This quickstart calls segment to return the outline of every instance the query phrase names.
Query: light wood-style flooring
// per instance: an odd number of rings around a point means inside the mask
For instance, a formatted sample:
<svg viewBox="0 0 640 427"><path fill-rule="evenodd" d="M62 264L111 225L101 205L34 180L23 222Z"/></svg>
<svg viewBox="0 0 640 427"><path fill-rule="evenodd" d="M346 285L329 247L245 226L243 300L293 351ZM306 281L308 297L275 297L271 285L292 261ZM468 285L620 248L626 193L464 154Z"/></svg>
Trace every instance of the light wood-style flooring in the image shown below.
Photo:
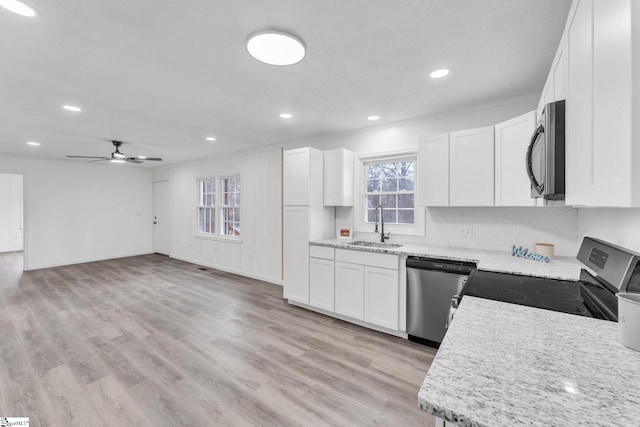
<svg viewBox="0 0 640 427"><path fill-rule="evenodd" d="M282 287L202 267L157 255L140 256L22 273L21 253L0 254L0 416L28 416L32 426L222 426L226 425L301 426L433 426L435 420L417 407L418 391L434 355L433 349L291 306L282 299Z"/></svg>

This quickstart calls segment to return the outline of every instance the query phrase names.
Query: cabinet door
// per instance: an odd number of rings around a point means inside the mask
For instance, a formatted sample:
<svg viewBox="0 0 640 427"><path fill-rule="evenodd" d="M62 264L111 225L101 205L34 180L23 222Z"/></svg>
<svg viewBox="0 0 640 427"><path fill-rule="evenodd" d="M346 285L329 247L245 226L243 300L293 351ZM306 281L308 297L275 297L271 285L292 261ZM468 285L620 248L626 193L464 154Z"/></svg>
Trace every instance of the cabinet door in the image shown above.
<svg viewBox="0 0 640 427"><path fill-rule="evenodd" d="M535 200L531 198L531 186L526 171L525 165L527 149L536 124L536 112L534 111L495 125L495 206L535 206Z"/></svg>
<svg viewBox="0 0 640 427"><path fill-rule="evenodd" d="M364 266L362 265L339 262L335 262L335 312L347 316L361 320L364 320Z"/></svg>
<svg viewBox="0 0 640 427"><path fill-rule="evenodd" d="M283 294L284 298L305 304L309 304L309 230L310 216L308 207L300 206L296 206L292 207L286 206L284 210L284 237L283 241L284 269L284 279Z"/></svg>
<svg viewBox="0 0 640 427"><path fill-rule="evenodd" d="M568 65L567 38L565 33L562 38L558 47L552 66L550 77L552 79L554 88L554 95L552 101L566 100L568 95Z"/></svg>
<svg viewBox="0 0 640 427"><path fill-rule="evenodd" d="M568 62L569 74L569 87L566 117L567 118L566 137L566 203L570 205L590 205L589 194L591 187L592 144L593 108L593 0L578 0L575 12L569 20L567 28L567 36L569 48Z"/></svg>
<svg viewBox="0 0 640 427"><path fill-rule="evenodd" d="M441 134L431 137L422 139L419 144L418 169L418 181L419 200L420 206L449 206L449 134Z"/></svg>
<svg viewBox="0 0 640 427"><path fill-rule="evenodd" d="M319 308L329 311L334 311L334 261L325 259L314 258L310 258L309 266L310 276L310 305Z"/></svg>
<svg viewBox="0 0 640 427"><path fill-rule="evenodd" d="M324 206L353 206L354 188L354 153L345 149L338 149L324 152Z"/></svg>
<svg viewBox="0 0 640 427"><path fill-rule="evenodd" d="M283 173L283 195L284 205L310 205L310 148L302 148L301 149L289 150L284 152Z"/></svg>
<svg viewBox="0 0 640 427"><path fill-rule="evenodd" d="M369 266L365 266L364 271L365 282L364 299L364 321L393 330L398 330L398 300L399 290L398 271Z"/></svg>
<svg viewBox="0 0 640 427"><path fill-rule="evenodd" d="M450 206L494 206L494 127L487 127L450 133Z"/></svg>

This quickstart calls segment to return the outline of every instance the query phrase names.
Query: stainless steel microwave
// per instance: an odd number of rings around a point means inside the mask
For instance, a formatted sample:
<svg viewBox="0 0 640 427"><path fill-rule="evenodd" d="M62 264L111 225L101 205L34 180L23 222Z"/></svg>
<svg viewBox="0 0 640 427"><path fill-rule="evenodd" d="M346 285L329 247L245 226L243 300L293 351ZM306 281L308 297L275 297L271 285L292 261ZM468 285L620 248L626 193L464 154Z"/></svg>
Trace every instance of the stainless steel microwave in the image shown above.
<svg viewBox="0 0 640 427"><path fill-rule="evenodd" d="M558 101L545 105L539 124L533 134L526 155L526 169L531 185L531 198L542 198L546 200L565 200L565 101Z"/></svg>

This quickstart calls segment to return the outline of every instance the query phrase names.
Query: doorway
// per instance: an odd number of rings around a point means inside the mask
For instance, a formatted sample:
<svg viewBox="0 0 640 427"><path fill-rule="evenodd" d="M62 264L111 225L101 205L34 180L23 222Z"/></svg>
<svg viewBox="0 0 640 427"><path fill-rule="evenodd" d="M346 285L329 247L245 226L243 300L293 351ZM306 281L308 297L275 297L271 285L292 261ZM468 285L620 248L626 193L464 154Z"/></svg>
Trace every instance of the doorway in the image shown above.
<svg viewBox="0 0 640 427"><path fill-rule="evenodd" d="M24 268L24 247L23 180L23 175L19 174L0 173L0 272L5 273L23 272Z"/></svg>
<svg viewBox="0 0 640 427"><path fill-rule="evenodd" d="M159 181L153 183L153 249L154 252L166 255L170 255L170 181Z"/></svg>

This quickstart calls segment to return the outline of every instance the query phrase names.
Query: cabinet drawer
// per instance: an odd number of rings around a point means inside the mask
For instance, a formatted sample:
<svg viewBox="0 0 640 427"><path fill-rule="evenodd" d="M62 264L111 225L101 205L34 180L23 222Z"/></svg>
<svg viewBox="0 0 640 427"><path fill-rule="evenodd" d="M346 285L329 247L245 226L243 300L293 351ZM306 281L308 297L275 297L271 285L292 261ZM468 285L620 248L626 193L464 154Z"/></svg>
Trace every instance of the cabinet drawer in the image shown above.
<svg viewBox="0 0 640 427"><path fill-rule="evenodd" d="M350 263L373 266L383 268L397 270L399 261L397 255L384 254L362 251L342 249L335 249L335 260Z"/></svg>
<svg viewBox="0 0 640 427"><path fill-rule="evenodd" d="M330 260L334 260L334 248L330 247L319 246L313 245L309 245L309 256L311 257L325 259Z"/></svg>

